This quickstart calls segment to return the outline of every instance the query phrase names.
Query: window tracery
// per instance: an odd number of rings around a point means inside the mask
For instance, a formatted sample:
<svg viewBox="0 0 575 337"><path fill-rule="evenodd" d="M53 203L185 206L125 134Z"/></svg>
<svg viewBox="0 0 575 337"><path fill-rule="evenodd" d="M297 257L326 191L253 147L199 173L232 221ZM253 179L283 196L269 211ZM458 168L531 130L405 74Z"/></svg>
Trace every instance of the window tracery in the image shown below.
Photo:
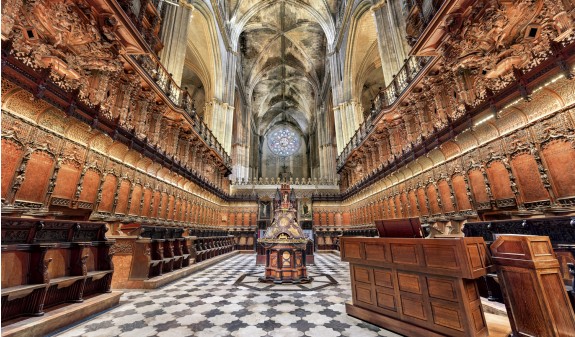
<svg viewBox="0 0 575 337"><path fill-rule="evenodd" d="M268 137L268 145L272 153L276 155L284 157L288 157L294 154L299 149L300 145L300 141L298 135L293 131L287 128L283 128L273 131Z"/></svg>

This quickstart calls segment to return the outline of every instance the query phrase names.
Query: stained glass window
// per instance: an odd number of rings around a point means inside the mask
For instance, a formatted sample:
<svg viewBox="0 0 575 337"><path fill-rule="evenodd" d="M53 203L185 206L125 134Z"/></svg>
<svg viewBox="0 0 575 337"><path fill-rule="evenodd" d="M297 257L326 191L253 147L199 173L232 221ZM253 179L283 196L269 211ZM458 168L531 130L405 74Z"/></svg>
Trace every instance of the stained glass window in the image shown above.
<svg viewBox="0 0 575 337"><path fill-rule="evenodd" d="M285 157L293 155L300 147L300 143L298 135L293 131L287 128L284 128L273 131L268 137L268 144L271 151L276 155Z"/></svg>

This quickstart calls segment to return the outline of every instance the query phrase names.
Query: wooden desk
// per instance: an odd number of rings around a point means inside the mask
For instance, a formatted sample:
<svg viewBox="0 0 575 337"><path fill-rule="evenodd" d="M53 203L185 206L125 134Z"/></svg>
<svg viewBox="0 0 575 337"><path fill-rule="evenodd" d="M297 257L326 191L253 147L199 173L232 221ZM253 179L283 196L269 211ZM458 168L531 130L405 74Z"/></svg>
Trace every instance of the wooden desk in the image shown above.
<svg viewBox="0 0 575 337"><path fill-rule="evenodd" d="M408 336L487 336L488 332L475 279L485 275L491 264L483 238L417 239L349 237L341 237L341 256L343 261L350 262L353 302L346 305L346 313L361 319Z"/></svg>

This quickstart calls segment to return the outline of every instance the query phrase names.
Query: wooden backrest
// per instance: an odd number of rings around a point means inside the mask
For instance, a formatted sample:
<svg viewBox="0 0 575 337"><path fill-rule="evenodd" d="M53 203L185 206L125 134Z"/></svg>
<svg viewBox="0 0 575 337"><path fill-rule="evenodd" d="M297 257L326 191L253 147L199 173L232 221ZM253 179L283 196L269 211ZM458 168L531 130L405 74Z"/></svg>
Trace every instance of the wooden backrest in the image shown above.
<svg viewBox="0 0 575 337"><path fill-rule="evenodd" d="M27 272L29 268L30 259L27 253L22 251L2 251L1 276L2 274L1 285L2 288L6 288L20 285L27 284Z"/></svg>

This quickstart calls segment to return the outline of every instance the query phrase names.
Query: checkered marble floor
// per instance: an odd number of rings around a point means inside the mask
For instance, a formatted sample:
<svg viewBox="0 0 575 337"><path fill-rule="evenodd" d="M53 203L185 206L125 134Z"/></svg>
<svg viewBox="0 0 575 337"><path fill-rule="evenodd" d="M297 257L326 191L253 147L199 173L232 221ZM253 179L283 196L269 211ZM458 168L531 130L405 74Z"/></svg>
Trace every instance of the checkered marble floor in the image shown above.
<svg viewBox="0 0 575 337"><path fill-rule="evenodd" d="M314 291L259 291L234 284L242 274L263 272L263 266L255 266L255 255L240 254L161 288L147 291L126 291L122 296L119 306L54 335L63 337L82 336L185 336L214 337L218 336L249 337L271 336L276 337L295 337L299 336L324 337L348 336L357 337L400 336L347 315L344 304L351 299L351 293L348 264L341 262L339 256L332 254L315 254L315 266L308 266L310 272L330 275L339 283Z"/></svg>

